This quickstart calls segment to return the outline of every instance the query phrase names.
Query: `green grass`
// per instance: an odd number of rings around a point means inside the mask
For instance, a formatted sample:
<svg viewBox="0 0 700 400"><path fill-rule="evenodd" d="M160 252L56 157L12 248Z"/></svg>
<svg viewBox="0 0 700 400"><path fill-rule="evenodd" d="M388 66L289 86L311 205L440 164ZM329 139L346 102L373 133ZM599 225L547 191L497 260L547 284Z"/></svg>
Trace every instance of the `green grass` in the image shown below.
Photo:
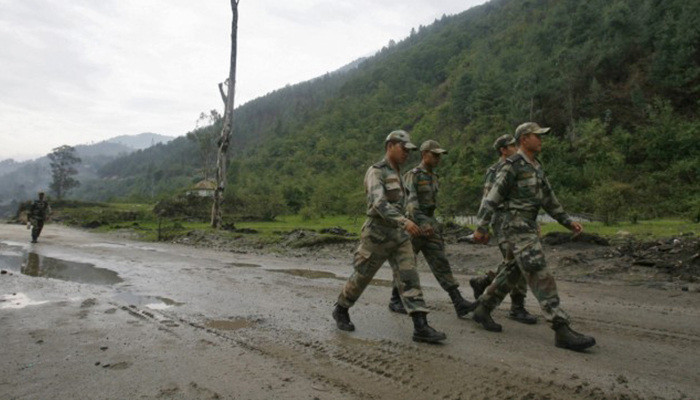
<svg viewBox="0 0 700 400"><path fill-rule="evenodd" d="M111 203L107 204L65 208L59 212L68 224L81 226L92 221L99 221L104 224L96 230L103 232L126 227L140 231L144 240L157 240L158 218L152 213L153 205L143 204ZM354 234L358 234L364 221L364 216L339 215L305 220L299 215L278 216L274 221L234 221L236 228L255 229L259 234L245 236L254 236L264 242L273 242L281 236L276 232L287 232L299 229L313 230L318 231L325 228L340 227ZM681 219L659 219L648 221L641 221L635 224L624 222L608 226L600 222L584 223L584 231L607 237L615 237L622 231L642 239L677 236L689 233L700 234L700 224ZM208 222L193 222L165 219L161 221L163 231L174 235L183 234L191 230L211 230ZM565 228L556 223L542 224L542 235L552 232L566 232ZM221 232L233 236L240 237L241 233L229 232ZM124 220L128 216L136 219ZM224 217L225 222L232 219Z"/></svg>
<svg viewBox="0 0 700 400"><path fill-rule="evenodd" d="M596 234L607 237L612 237L617 236L619 232L628 232L632 235L639 238L653 238L677 236L684 234L691 233L696 235L700 234L700 224L678 219L658 219L660 220L643 221L633 224L629 222L623 222L607 226L601 222L593 222L583 223L584 228L584 232ZM544 235L550 232L566 232L567 229L556 223L548 223L542 225L542 234Z"/></svg>

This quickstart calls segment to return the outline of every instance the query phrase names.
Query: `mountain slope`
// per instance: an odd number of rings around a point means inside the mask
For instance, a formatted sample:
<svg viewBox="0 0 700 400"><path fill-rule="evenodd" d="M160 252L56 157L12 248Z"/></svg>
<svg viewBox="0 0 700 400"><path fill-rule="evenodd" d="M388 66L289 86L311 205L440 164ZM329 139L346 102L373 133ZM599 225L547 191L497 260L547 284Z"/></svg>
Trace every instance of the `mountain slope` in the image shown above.
<svg viewBox="0 0 700 400"><path fill-rule="evenodd" d="M700 177L697 104L700 100L700 6L698 2L643 0L495 0L457 15L441 18L428 27L420 27L399 43L392 43L353 69L279 90L241 106L235 112L229 192L242 205L248 197L263 196L280 200L294 212L305 207L320 213L357 211L362 208L362 176L368 165L382 157L383 139L392 129L408 129L416 142L434 137L451 151L439 169L442 177L442 210L449 215L474 212L478 206L483 174L496 157L490 146L497 135L512 133L518 124L531 119L553 128L542 155L554 186L567 209L617 216L680 215L700 206L700 190L695 183ZM175 192L178 182L190 183L200 178L201 162L195 141L174 141L150 152L114 161L99 173L121 184L116 198L143 199ZM146 189L158 174L169 177L159 192ZM99 183L108 192L108 180Z"/></svg>

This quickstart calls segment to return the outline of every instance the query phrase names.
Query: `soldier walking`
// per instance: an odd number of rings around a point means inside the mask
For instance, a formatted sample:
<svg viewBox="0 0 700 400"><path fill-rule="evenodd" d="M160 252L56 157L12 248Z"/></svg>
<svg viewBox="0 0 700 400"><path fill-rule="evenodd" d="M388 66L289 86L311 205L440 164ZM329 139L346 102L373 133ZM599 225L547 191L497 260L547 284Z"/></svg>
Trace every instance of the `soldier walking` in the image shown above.
<svg viewBox="0 0 700 400"><path fill-rule="evenodd" d="M51 213L51 208L49 204L45 199L45 192L38 192L38 199L33 201L30 207L28 215L28 222L31 226L32 243L37 243L45 222L49 217Z"/></svg>
<svg viewBox="0 0 700 400"><path fill-rule="evenodd" d="M495 210L490 224L493 230L493 234L496 239L503 258L502 262L495 273L491 271L480 277L470 279L470 285L474 292L474 296L477 300L488 286L492 283L493 279L507 264L515 262L510 245L502 230L505 205L501 204ZM506 164L506 159L517 152L516 142L513 136L507 134L499 137L494 143L493 148L499 153L500 159L486 171L482 202L483 202L496 181L497 174L501 167ZM511 301L510 319L527 324L533 324L537 323L537 318L525 309L525 299L527 292L527 281L522 274L510 293Z"/></svg>
<svg viewBox="0 0 700 400"><path fill-rule="evenodd" d="M355 253L353 266L354 270L341 292L332 315L339 330L354 331L355 327L349 316L349 308L355 304L378 270L385 261L389 259L395 283L404 306L412 318L414 325L413 340L418 342L437 343L446 339L446 335L429 326L427 320L427 308L425 304L415 263L416 258L409 239L420 235L422 230L413 222L404 216L406 201L405 185L400 174L400 165L407 161L409 150L415 150L416 146L410 142L409 134L401 130L390 132L385 141L385 158L368 169L364 181L365 190L367 197L367 218L361 230L360 244Z"/></svg>
<svg viewBox="0 0 700 400"><path fill-rule="evenodd" d="M498 173L496 181L481 205L478 215L478 227L473 240L482 243L488 242L488 228L493 214L501 204L505 204L504 214L503 232L511 246L516 263L506 265L499 273L483 295L479 298L473 319L489 331L501 332L502 326L494 322L490 314L510 291L523 274L534 296L538 299L545 317L555 332L555 346L580 351L595 345L595 338L571 330L569 317L561 307L555 280L546 263L539 237L536 218L541 207L562 225L577 234L583 231L581 224L572 220L560 204L554 193L539 161L535 156L541 151L542 141L541 135L547 134L551 128L542 128L534 122L528 122L517 127L514 135L520 149L516 154L508 158Z"/></svg>
<svg viewBox="0 0 700 400"><path fill-rule="evenodd" d="M421 156L421 163L405 174L404 178L409 194L407 210L407 217L421 228L422 234L412 238L412 247L415 254L422 252L433 274L442 288L447 292L453 304L458 317L462 317L473 311L471 302L464 299L458 289L459 285L454 277L448 260L445 255L445 246L441 224L437 220L434 215L437 207L437 196L439 189L438 175L434 171L440 162L441 156L448 153L435 140L427 140L420 146ZM397 288L393 287L389 310L399 313L406 313Z"/></svg>

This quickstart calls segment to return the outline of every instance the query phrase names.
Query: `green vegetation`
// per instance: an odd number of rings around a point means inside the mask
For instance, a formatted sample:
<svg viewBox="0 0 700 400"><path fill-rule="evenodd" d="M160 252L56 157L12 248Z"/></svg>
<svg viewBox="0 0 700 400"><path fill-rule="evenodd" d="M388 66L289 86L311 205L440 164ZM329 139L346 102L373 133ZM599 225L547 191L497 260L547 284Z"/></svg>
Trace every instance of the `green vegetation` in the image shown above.
<svg viewBox="0 0 700 400"><path fill-rule="evenodd" d="M626 232L639 239L646 239L675 237L687 234L691 234L695 236L700 235L700 223L691 223L686 220L672 219L658 219L660 220L640 221L636 223L624 222L608 225L602 222L594 222L584 223L584 232L591 233L606 237L615 237ZM548 223L542 225L542 236L550 232L566 232L567 229L556 223Z"/></svg>
<svg viewBox="0 0 700 400"><path fill-rule="evenodd" d="M517 124L531 119L552 128L541 157L558 196L568 211L599 214L610 223L617 220L672 218L700 220L700 118L700 2L677 0L493 0L488 3L413 31L405 40L391 44L353 68L282 89L240 106L235 112L231 161L226 196L227 213L237 221L251 218L274 221L279 215L300 213L306 219L350 214L361 215L364 207L362 181L366 167L382 158L383 139L390 130L401 128L410 131L416 143L433 137L451 151L438 170L442 177L441 210L444 216L475 214L479 203L484 172L497 158L490 145L498 135L513 132ZM208 126L200 127L186 137L117 159L99 168L100 179L84 183L74 194L85 200L151 202L179 194L206 175L209 138L221 128L213 111ZM418 162L415 154L409 164Z"/></svg>

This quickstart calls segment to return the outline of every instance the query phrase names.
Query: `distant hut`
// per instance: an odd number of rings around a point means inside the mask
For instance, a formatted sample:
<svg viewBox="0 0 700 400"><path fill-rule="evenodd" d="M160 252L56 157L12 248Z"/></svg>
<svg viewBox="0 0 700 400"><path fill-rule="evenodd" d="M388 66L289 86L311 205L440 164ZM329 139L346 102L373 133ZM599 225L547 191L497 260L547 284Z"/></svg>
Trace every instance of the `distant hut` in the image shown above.
<svg viewBox="0 0 700 400"><path fill-rule="evenodd" d="M215 192L216 186L216 182L212 180L205 179L197 183L192 187L188 189L186 193L188 196L209 197L213 197Z"/></svg>

